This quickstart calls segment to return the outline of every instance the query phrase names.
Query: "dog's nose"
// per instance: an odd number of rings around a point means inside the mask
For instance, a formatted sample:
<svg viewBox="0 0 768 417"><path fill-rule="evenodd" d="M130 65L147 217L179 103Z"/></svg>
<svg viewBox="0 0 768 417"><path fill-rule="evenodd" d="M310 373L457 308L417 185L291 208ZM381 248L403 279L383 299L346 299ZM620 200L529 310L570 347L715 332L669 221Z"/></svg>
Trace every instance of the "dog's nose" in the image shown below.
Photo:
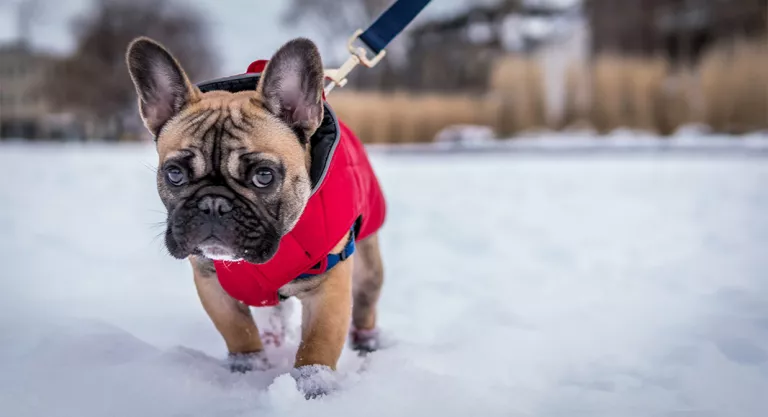
<svg viewBox="0 0 768 417"><path fill-rule="evenodd" d="M226 198L218 196L204 196L198 203L198 208L205 214L209 215L220 216L227 213L231 211L233 207L229 201Z"/></svg>

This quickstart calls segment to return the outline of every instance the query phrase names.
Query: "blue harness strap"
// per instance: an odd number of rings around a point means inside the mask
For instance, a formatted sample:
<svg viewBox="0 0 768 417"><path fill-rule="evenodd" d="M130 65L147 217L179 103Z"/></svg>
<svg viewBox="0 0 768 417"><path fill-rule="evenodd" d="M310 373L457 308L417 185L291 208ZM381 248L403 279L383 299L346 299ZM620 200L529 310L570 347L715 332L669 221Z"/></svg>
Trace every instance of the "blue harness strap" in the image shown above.
<svg viewBox="0 0 768 417"><path fill-rule="evenodd" d="M295 279L308 279L320 275L329 271L339 263L350 257L355 251L355 240L354 227L348 241L341 253L337 254L329 254L326 258L311 269L314 272L303 273Z"/></svg>
<svg viewBox="0 0 768 417"><path fill-rule="evenodd" d="M399 33L403 31L408 24L413 21L418 14L426 7L431 0L398 0L393 4L359 37L374 54L381 52Z"/></svg>

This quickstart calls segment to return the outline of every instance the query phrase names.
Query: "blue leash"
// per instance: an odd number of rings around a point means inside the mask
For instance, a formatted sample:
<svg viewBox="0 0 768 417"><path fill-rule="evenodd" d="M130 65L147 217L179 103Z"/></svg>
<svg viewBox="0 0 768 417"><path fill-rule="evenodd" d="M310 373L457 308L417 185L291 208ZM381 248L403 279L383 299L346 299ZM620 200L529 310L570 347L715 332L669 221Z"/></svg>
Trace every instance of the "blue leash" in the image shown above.
<svg viewBox="0 0 768 417"><path fill-rule="evenodd" d="M343 87L347 82L347 76L356 66L361 64L369 68L373 67L381 61L386 53L385 49L388 44L408 26L423 9L429 4L431 0L397 0L365 31L359 30L355 32L349 40L347 46L351 56L339 69L330 69L325 71L326 78L330 79L331 83L325 87L324 91L327 95L337 86ZM365 47L354 46L358 38ZM374 57L368 57L368 51L373 52Z"/></svg>
<svg viewBox="0 0 768 417"><path fill-rule="evenodd" d="M366 30L360 36L361 41L376 55L387 47L386 46L410 24L421 11L429 4L431 0L398 0L388 9Z"/></svg>

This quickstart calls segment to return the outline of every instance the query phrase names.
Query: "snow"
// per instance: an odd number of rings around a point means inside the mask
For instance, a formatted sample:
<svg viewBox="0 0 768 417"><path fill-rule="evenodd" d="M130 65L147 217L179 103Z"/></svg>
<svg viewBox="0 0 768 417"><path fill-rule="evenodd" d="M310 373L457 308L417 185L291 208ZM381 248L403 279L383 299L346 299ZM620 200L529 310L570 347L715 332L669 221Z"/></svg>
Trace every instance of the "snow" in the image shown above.
<svg viewBox="0 0 768 417"><path fill-rule="evenodd" d="M437 152L468 152L497 154L504 153L548 153L561 154L574 152L591 154L598 153L621 154L660 153L677 153L686 155L735 154L746 156L762 156L768 153L768 131L758 131L736 136L711 133L711 128L705 125L690 124L682 126L672 136L662 137L646 131L622 127L604 135L598 135L594 130L583 129L555 132L542 128L521 132L510 138L494 139L495 134L491 127L479 125L452 125L437 133L433 143L419 143L391 145L387 144L369 145L372 150L392 154L404 153L408 154L417 153L435 154Z"/></svg>
<svg viewBox="0 0 768 417"><path fill-rule="evenodd" d="M491 127L479 125L452 125L439 131L434 138L434 142L440 144L449 143L464 146L471 146L475 145L482 146L486 146L492 144L496 141L496 134Z"/></svg>
<svg viewBox="0 0 768 417"><path fill-rule="evenodd" d="M163 213L153 185L154 150L145 146L5 145L0 148L0 344L0 416L424 416L747 417L765 415L768 410L768 271L768 165L762 157L747 157L731 153L690 156L683 154L518 155L511 153L387 154L374 151L373 159L389 199L389 219L381 235L387 277L379 317L389 347L363 361L346 348L333 382L339 387L331 396L306 402L289 374L298 333L299 305L290 303L290 343L269 350L273 370L233 375L224 366L224 344L198 303L187 263L171 259L162 249Z"/></svg>

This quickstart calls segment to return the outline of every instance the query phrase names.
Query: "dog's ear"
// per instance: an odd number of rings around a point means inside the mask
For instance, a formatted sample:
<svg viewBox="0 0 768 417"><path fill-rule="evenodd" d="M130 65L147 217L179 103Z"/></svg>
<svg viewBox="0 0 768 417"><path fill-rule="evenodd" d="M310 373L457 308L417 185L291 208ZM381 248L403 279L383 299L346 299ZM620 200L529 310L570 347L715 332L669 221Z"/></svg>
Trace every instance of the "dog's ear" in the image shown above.
<svg viewBox="0 0 768 417"><path fill-rule="evenodd" d="M129 71L137 92L140 112L146 126L156 138L164 125L187 105L198 100L200 93L197 87L193 86L177 61L164 47L149 38L142 37L136 39L129 45L126 58Z"/></svg>
<svg viewBox="0 0 768 417"><path fill-rule="evenodd" d="M320 126L323 116L322 96L324 77L322 60L315 44L310 40L303 38L298 38L287 43L278 50L270 60L262 75L257 89L264 101L265 105L270 112L282 120L304 136L299 138L304 144Z"/></svg>

